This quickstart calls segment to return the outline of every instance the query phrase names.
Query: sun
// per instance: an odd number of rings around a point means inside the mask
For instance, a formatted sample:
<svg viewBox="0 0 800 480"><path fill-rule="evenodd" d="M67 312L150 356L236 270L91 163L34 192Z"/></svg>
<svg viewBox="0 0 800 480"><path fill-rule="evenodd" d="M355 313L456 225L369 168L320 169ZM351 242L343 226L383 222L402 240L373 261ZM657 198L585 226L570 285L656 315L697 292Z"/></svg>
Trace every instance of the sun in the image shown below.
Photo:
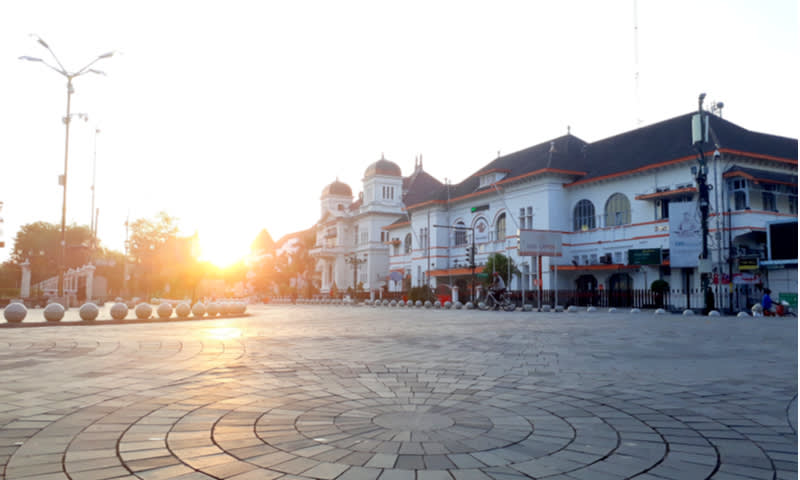
<svg viewBox="0 0 800 480"><path fill-rule="evenodd" d="M207 233L202 233L198 236L199 250L199 259L210 263L219 268L226 268L235 264L244 258L249 252L249 247L238 245L236 241L236 236L216 235L210 235Z"/></svg>

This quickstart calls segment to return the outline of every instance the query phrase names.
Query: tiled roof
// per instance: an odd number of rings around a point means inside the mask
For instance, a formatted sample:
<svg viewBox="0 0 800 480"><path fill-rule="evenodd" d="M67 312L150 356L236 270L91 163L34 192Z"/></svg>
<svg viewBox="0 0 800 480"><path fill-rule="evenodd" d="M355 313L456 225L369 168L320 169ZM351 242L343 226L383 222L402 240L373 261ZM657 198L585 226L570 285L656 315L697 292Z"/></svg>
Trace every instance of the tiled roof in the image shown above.
<svg viewBox="0 0 800 480"><path fill-rule="evenodd" d="M783 173L758 169L741 167L742 166L734 166L725 171L723 176L724 178L737 177L742 177L750 179L757 182L787 184L796 186L798 182L798 175L787 175Z"/></svg>
<svg viewBox="0 0 800 480"><path fill-rule="evenodd" d="M497 158L479 169L459 184L429 189L423 190L421 195L409 196L406 206L411 207L434 201L445 201L492 190L492 186L480 188L480 174L495 171L508 172L502 182L550 172L572 177L571 186L612 177L626 175L675 162L689 161L696 158L697 152L691 143L691 120L693 112L591 143L586 142L570 134ZM733 123L709 113L710 125L710 139L704 150L711 153L716 147L727 154L743 154L797 165L798 143L796 139L749 131Z"/></svg>

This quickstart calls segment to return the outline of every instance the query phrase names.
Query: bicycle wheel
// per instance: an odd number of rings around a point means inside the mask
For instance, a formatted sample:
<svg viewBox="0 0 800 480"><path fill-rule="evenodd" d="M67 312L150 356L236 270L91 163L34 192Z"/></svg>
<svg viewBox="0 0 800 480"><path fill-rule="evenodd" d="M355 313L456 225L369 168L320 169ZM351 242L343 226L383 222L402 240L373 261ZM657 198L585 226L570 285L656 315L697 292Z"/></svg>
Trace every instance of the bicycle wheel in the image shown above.
<svg viewBox="0 0 800 480"><path fill-rule="evenodd" d="M503 302L503 310L504 310L508 312L512 312L516 310L516 304L513 303L509 298L505 298Z"/></svg>

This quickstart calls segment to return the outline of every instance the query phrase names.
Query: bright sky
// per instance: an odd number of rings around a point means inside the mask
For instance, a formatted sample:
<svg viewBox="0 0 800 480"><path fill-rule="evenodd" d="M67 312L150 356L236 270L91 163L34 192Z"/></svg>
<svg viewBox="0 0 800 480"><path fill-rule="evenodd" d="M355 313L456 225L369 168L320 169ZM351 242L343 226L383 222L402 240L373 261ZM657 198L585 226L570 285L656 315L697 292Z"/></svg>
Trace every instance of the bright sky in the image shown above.
<svg viewBox="0 0 800 480"><path fill-rule="evenodd" d="M351 1L24 1L0 1L0 182L5 249L0 249L0 261L7 258L19 226L41 220L60 224L62 191L56 182L64 163L65 79L42 64L18 60L22 54L52 60L29 33L43 37L68 70L76 70L110 49L122 54L96 63L108 76L85 75L76 79L71 111L89 113L89 122L73 121L70 138L67 221L89 225L91 212L91 176L97 127L96 206L100 209L99 236L104 245L123 251L125 218L151 218L161 209L178 218L182 233L198 232L207 255L220 263L245 253L258 232L265 227L274 238L312 226L318 218L320 190L337 177L359 192L364 169L383 154L409 174L419 153L427 172L457 183L494 158L565 134L568 124L575 135L590 142L658 121L695 110L699 92L707 92L707 101L724 101L723 117L753 130L797 138L798 1L688 0L638 2L638 95L635 79L634 1Z"/></svg>

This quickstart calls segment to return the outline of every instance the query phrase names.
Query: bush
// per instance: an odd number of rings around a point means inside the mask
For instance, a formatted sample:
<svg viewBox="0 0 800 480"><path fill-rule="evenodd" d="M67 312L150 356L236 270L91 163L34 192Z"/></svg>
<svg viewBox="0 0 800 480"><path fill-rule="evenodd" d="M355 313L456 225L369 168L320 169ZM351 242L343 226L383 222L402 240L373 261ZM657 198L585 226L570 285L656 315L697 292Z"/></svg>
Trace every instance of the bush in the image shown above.
<svg viewBox="0 0 800 480"><path fill-rule="evenodd" d="M430 287L426 286L420 286L411 288L408 295L409 300L415 301L419 300L423 302L428 301L434 302L436 298L433 291Z"/></svg>

